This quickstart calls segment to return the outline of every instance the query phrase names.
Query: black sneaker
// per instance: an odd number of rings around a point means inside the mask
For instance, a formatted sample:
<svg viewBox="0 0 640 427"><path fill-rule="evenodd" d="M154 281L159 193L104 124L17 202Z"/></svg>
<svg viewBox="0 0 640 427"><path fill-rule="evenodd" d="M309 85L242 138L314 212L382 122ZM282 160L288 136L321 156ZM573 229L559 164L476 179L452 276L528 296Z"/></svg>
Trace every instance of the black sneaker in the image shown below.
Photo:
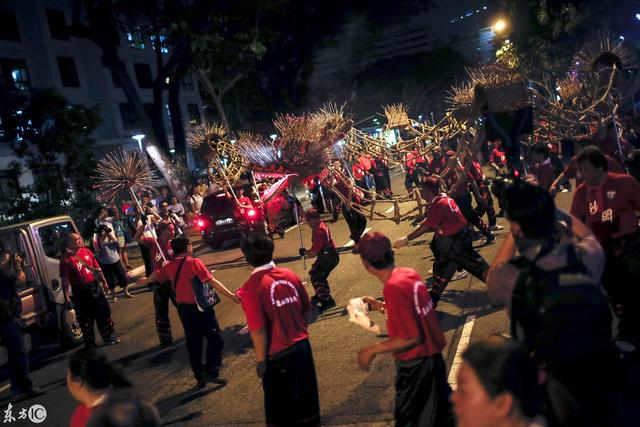
<svg viewBox="0 0 640 427"><path fill-rule="evenodd" d="M353 253L351 254L359 254L360 252L360 250L359 243L356 243L351 252Z"/></svg>
<svg viewBox="0 0 640 427"><path fill-rule="evenodd" d="M492 232L490 232L490 234L486 236L486 239L483 245L483 246L487 246L492 244L495 240L495 234Z"/></svg>
<svg viewBox="0 0 640 427"><path fill-rule="evenodd" d="M45 394L47 391L41 388L34 386L33 386L25 392L25 394L28 398L32 398L40 396Z"/></svg>
<svg viewBox="0 0 640 427"><path fill-rule="evenodd" d="M107 345L115 345L120 343L120 338L119 340L117 336L115 333L111 335L109 339L104 340L104 344Z"/></svg>
<svg viewBox="0 0 640 427"><path fill-rule="evenodd" d="M324 301L322 301L321 300L320 305L318 308L320 312L323 312L336 306L336 303L334 299L332 298L329 299Z"/></svg>
<svg viewBox="0 0 640 427"><path fill-rule="evenodd" d="M160 346L163 347L167 347L173 344L173 340L171 339L167 339L169 340L161 340L160 342Z"/></svg>
<svg viewBox="0 0 640 427"><path fill-rule="evenodd" d="M206 383L204 378L201 378L196 380L196 384L194 387L195 389L200 390L205 388L206 387Z"/></svg>

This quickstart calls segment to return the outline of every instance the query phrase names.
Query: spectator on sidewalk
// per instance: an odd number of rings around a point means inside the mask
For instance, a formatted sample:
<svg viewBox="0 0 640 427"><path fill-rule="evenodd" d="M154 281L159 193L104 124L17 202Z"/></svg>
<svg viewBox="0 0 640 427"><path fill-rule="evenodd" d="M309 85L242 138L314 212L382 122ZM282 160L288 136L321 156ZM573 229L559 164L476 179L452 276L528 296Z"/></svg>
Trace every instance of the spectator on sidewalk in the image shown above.
<svg viewBox="0 0 640 427"><path fill-rule="evenodd" d="M117 303L118 301L115 289L118 284L127 298L133 298L128 289L128 281L126 273L119 254L119 244L117 240L106 225L100 225L94 237L93 243L95 251L95 256L103 273L112 296L113 303Z"/></svg>

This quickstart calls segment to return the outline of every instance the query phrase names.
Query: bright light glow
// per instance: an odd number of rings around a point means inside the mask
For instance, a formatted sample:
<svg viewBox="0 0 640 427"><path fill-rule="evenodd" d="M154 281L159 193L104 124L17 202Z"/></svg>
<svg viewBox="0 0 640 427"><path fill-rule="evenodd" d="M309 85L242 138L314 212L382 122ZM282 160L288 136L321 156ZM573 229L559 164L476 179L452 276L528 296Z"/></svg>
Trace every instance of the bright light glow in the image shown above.
<svg viewBox="0 0 640 427"><path fill-rule="evenodd" d="M273 141L274 140L277 138L277 135L275 134L271 134L270 137Z"/></svg>
<svg viewBox="0 0 640 427"><path fill-rule="evenodd" d="M509 39L506 39L505 41L505 45L506 43L507 45L511 43Z"/></svg>
<svg viewBox="0 0 640 427"><path fill-rule="evenodd" d="M236 140L235 139L231 139L230 142L231 144L235 144Z"/></svg>
<svg viewBox="0 0 640 427"><path fill-rule="evenodd" d="M196 224L198 228L204 228L205 224L205 221L202 219L197 219Z"/></svg>
<svg viewBox="0 0 640 427"><path fill-rule="evenodd" d="M247 216L250 217L255 217L256 215L256 211L253 209L251 209L247 211Z"/></svg>
<svg viewBox="0 0 640 427"><path fill-rule="evenodd" d="M626 40L625 39L625 37L621 35L620 34L619 39L622 41Z"/></svg>
<svg viewBox="0 0 640 427"><path fill-rule="evenodd" d="M173 148L169 150L169 153L173 154L177 151Z"/></svg>
<svg viewBox="0 0 640 427"><path fill-rule="evenodd" d="M495 23L493 27L494 31L499 32L501 32L505 30L507 26L507 24L505 20L501 19Z"/></svg>
<svg viewBox="0 0 640 427"><path fill-rule="evenodd" d="M483 6L483 10L486 10L487 8L487 6Z"/></svg>
<svg viewBox="0 0 640 427"><path fill-rule="evenodd" d="M640 13L636 13L636 15L635 16L637 20L640 20Z"/></svg>
<svg viewBox="0 0 640 427"><path fill-rule="evenodd" d="M147 135L141 134L137 134L132 136L132 138L138 142L139 149L142 150L142 141L145 137Z"/></svg>

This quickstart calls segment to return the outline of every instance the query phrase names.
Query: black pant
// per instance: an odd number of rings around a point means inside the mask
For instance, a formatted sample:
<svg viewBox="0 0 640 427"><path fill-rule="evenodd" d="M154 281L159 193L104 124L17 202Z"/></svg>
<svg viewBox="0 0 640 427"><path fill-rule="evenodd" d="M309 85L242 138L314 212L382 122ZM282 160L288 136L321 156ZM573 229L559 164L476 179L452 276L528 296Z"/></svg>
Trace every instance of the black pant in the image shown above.
<svg viewBox="0 0 640 427"><path fill-rule="evenodd" d="M151 285L153 292L153 297L155 317L156 328L158 335L161 344L169 344L173 341L169 314L169 301L171 301L175 308L176 306L175 294L170 283L153 283Z"/></svg>
<svg viewBox="0 0 640 427"><path fill-rule="evenodd" d="M153 263L151 259L151 253L149 249L145 246L139 243L139 247L144 264L145 268L145 274L147 277L151 275L154 271L153 267Z"/></svg>
<svg viewBox="0 0 640 427"><path fill-rule="evenodd" d="M124 290L128 285L128 280L123 266L120 260L112 264L107 264L99 263L102 270L108 285L109 289L114 290L118 283Z"/></svg>
<svg viewBox="0 0 640 427"><path fill-rule="evenodd" d="M397 427L407 427L412 426L429 427L433 426L444 427L454 426L454 419L449 397L451 389L447 381L446 366L441 354L407 361L396 361L397 376L395 386L396 391L394 415Z"/></svg>
<svg viewBox="0 0 640 427"><path fill-rule="evenodd" d="M620 320L618 327L619 335L624 338L631 338L640 341L640 231L616 240L615 242L603 243L606 259L602 279L604 287L616 314Z"/></svg>
<svg viewBox="0 0 640 427"><path fill-rule="evenodd" d="M357 244L365 230L367 223L366 217L354 209L349 207L345 205L342 207L343 215L346 221L350 231L350 238Z"/></svg>
<svg viewBox="0 0 640 427"><path fill-rule="evenodd" d="M85 346L92 347L96 346L95 340L94 323L96 323L100 334L104 341L115 340L114 326L109 305L102 290L99 285L83 285L81 286L73 287L71 299L74 305L77 318L83 333ZM92 288L98 291L92 291Z"/></svg>
<svg viewBox="0 0 640 427"><path fill-rule="evenodd" d="M317 380L312 352L308 340L303 340L275 355L268 357L263 382L265 414L267 426L320 426L321 421L320 415Z"/></svg>
<svg viewBox="0 0 640 427"><path fill-rule="evenodd" d="M0 336L7 349L8 357L8 366L10 383L12 392L20 393L28 391L32 386L32 382L29 376L29 361L28 354L24 340L22 326L15 319L0 323Z"/></svg>
<svg viewBox="0 0 640 427"><path fill-rule="evenodd" d="M219 332L220 328L213 308L200 312L196 304L178 304L178 313L183 326L190 363L193 374L197 380L202 379L206 371L213 376L217 376L218 372L221 367L224 342ZM206 352L205 357L206 360L203 366L202 360L203 339L207 340Z"/></svg>
<svg viewBox="0 0 640 427"><path fill-rule="evenodd" d="M334 249L327 249L329 250L324 250L319 253L316 260L309 271L311 282L317 296L320 301L326 301L331 298L330 289L328 282L328 278L331 272L339 263L339 253Z"/></svg>
<svg viewBox="0 0 640 427"><path fill-rule="evenodd" d="M476 227L486 236L490 235L491 233L488 227L481 218L479 214L473 209L472 204L472 198L471 193L467 191L463 194L459 196L454 198L454 200L460 209L461 212L469 224Z"/></svg>
<svg viewBox="0 0 640 427"><path fill-rule="evenodd" d="M489 227L495 226L497 222L496 214L493 203L493 199L490 191L486 181L482 180L483 181L478 182L478 189L482 200L476 200L476 207L474 210L475 214L481 219L485 212L487 214L488 222ZM482 205L486 205L486 210Z"/></svg>
<svg viewBox="0 0 640 427"><path fill-rule="evenodd" d="M455 235L446 237L437 237L432 240L430 247L434 256L433 273L434 282L431 294L434 299L434 304L437 304L439 298L446 286L453 276L456 270L461 268L464 269L479 279L484 281L489 266L479 253L473 248L471 235L466 228Z"/></svg>

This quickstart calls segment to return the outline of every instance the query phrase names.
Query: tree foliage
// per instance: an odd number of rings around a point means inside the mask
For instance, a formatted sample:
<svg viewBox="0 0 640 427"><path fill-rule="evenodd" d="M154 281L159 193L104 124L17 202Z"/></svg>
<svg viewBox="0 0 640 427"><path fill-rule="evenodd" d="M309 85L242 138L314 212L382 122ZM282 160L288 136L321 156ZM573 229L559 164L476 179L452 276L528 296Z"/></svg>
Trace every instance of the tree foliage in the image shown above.
<svg viewBox="0 0 640 427"><path fill-rule="evenodd" d="M9 223L57 215L72 215L81 228L97 206L92 189L92 178L96 165L92 152L94 142L91 135L100 122L97 108L77 105L69 105L67 99L52 89L34 89L28 98L19 98L18 103L12 106L15 113L5 127L10 130L11 149L19 160L12 163L12 168L18 176L29 173L33 174L33 184L18 186L16 195L10 202L2 217L2 222Z"/></svg>

